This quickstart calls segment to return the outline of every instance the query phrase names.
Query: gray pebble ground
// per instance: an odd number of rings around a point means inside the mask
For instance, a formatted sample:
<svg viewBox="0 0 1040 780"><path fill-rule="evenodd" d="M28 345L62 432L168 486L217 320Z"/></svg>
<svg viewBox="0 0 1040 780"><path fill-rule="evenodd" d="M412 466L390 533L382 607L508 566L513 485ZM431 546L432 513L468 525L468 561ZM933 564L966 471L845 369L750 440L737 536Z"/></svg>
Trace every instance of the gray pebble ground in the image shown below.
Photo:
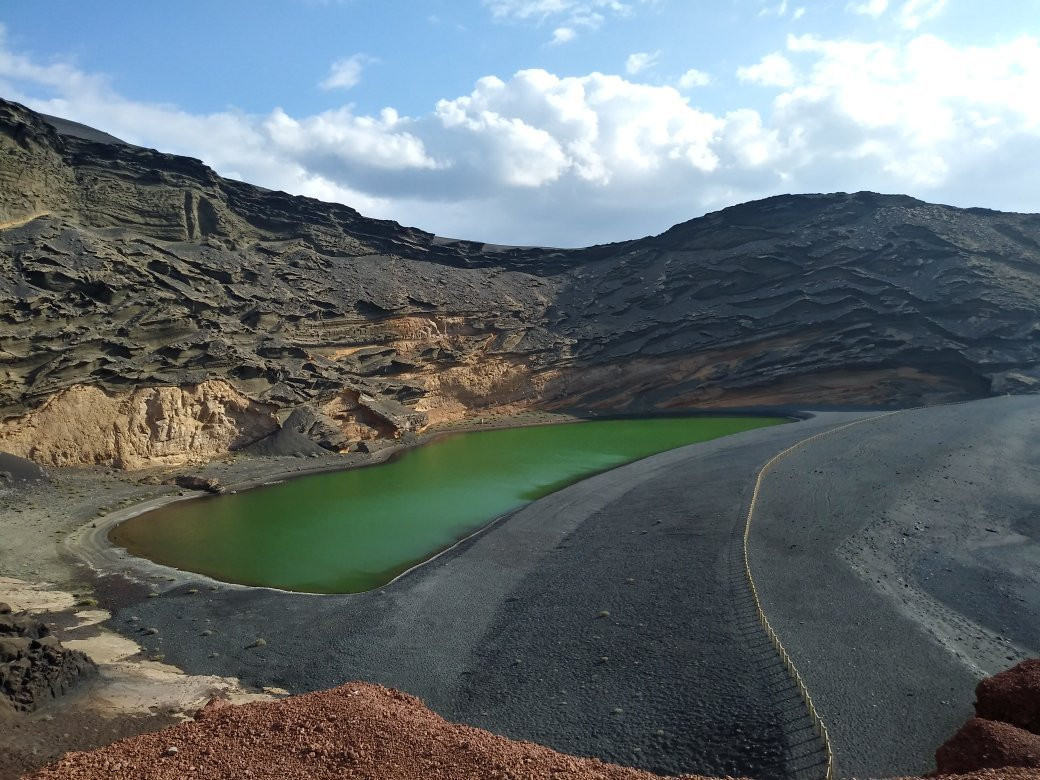
<svg viewBox="0 0 1040 780"><path fill-rule="evenodd" d="M829 412L799 423L763 429L666 453L584 481L530 505L453 551L377 592L350 596L309 596L228 588L188 595L186 584L147 600L112 578L101 594L124 602L112 624L188 671L242 676L248 682L306 692L358 678L390 685L419 696L443 716L570 752L660 771L807 777L819 772L820 749L751 612L739 564L739 534L756 472L772 455L806 436L865 415ZM787 458L767 477L752 539L752 560L764 601L829 722L842 773L898 775L931 769L931 753L969 712L975 679L1026 652L1038 654L1028 626L1040 623L1035 593L1036 528L1027 509L1037 505L1036 486L1018 479L1032 468L1040 398L1023 397L897 414L826 437ZM967 499L1015 493L982 519ZM1014 592L1015 609L991 610L986 601ZM995 528L1010 557L993 553L995 534L978 527ZM947 570L976 573L962 580L934 575ZM941 484L948 511L931 506ZM1008 571L992 574L992 563L1014 559ZM1013 647L994 637L998 633L1023 640ZM158 635L142 637L137 626L158 627ZM906 507L914 495L928 517Z"/></svg>

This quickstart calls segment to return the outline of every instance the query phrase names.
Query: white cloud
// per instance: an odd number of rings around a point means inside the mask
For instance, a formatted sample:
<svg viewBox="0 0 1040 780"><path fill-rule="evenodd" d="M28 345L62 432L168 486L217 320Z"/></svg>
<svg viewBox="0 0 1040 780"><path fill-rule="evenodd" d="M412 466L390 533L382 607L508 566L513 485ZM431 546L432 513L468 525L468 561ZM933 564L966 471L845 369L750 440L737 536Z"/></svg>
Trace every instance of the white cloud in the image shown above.
<svg viewBox="0 0 1040 780"><path fill-rule="evenodd" d="M550 20L563 20L566 26L572 28L576 26L595 28L603 24L608 15L623 17L631 15L637 5L657 2L657 0L630 0L626 3L619 0L483 0L483 5L490 10L493 18L500 21L543 22Z"/></svg>
<svg viewBox="0 0 1040 780"><path fill-rule="evenodd" d="M506 243L583 244L654 233L709 209L781 192L876 189L964 205L1040 211L1040 103L1022 97L1040 93L1040 39L1026 36L995 46L957 46L930 34L899 42L856 42L805 35L788 37L786 47L738 71L772 101L768 112L737 103L715 113L695 109L677 88L639 83L635 77L595 73L563 77L538 69L479 79L468 94L445 98L420 116L402 116L390 108L369 116L348 108L297 117L278 107L258 116L232 110L196 115L172 106L126 99L104 79L65 63L41 63L11 50L0 36L0 93L50 114L66 116L147 146L201 158L221 173L268 187L343 202L372 216L394 219L448 235ZM689 75L691 87L703 77Z"/></svg>
<svg viewBox="0 0 1040 780"><path fill-rule="evenodd" d="M956 47L933 36L922 35L903 45L823 40L809 36L789 38L788 51L815 59L810 73L776 98L776 121L801 148L804 164L825 156L844 161L853 170L877 169L872 177L887 182L887 187L924 193L952 187L961 170L1007 145L1026 146L1040 153L1040 107L1020 97L1040 91L1040 40L1025 37L996 47ZM983 194L976 188L942 198L969 203ZM993 192L1002 178L1019 178L1017 171L993 168Z"/></svg>
<svg viewBox="0 0 1040 780"><path fill-rule="evenodd" d="M406 129L411 121L401 119L393 109L384 109L379 117L355 116L347 107L298 120L290 117L280 109L276 109L259 125L275 148L299 162L311 161L316 169L327 169L341 166L348 170L355 167L362 167L384 171L437 168L439 164L429 156L422 141Z"/></svg>
<svg viewBox="0 0 1040 780"><path fill-rule="evenodd" d="M365 65L373 61L369 56L359 53L343 59L338 60L331 65L328 76L318 85L323 89L329 90L334 89L349 89L360 83L363 69Z"/></svg>
<svg viewBox="0 0 1040 780"><path fill-rule="evenodd" d="M849 3L848 9L858 14L871 16L877 18L884 14L889 5L889 0L866 0L862 2Z"/></svg>
<svg viewBox="0 0 1040 780"><path fill-rule="evenodd" d="M901 26L910 30L916 29L925 22L939 15L945 8L946 0L906 0L900 8L897 14L897 18Z"/></svg>
<svg viewBox="0 0 1040 780"><path fill-rule="evenodd" d="M776 86L785 87L793 85L795 81L795 73L792 64L784 55L777 53L772 53L765 56L755 65L738 68L737 75L740 80L766 86Z"/></svg>
<svg viewBox="0 0 1040 780"><path fill-rule="evenodd" d="M568 42L572 40L576 37L576 32L572 28L566 27L558 27L553 32L553 36L550 42L553 45L560 45Z"/></svg>
<svg viewBox="0 0 1040 780"><path fill-rule="evenodd" d="M712 79L708 73L695 69L689 69L680 77L678 83L680 88L685 89L690 89L698 87L706 86L711 83Z"/></svg>
<svg viewBox="0 0 1040 780"><path fill-rule="evenodd" d="M491 11L493 17L501 19L543 19L571 15L588 15L603 10L611 11L615 13L628 13L632 5L614 0L483 0L483 4Z"/></svg>
<svg viewBox="0 0 1040 780"><path fill-rule="evenodd" d="M657 62L661 52L657 51L652 53L644 52L631 53L627 58L625 64L625 69L628 74L634 75L653 67Z"/></svg>
<svg viewBox="0 0 1040 780"><path fill-rule="evenodd" d="M711 169L717 162L709 147L719 121L710 115L695 110L672 88L634 84L619 77L600 74L561 78L540 69L518 72L508 83L495 78L481 79L470 95L437 104L437 116L445 129L464 131L451 140L458 148L468 150L474 175L486 170L497 171L503 182L512 186L530 186L558 180L565 175L581 181L603 185L664 167L673 160L700 169Z"/></svg>
<svg viewBox="0 0 1040 780"><path fill-rule="evenodd" d="M787 15L789 8L787 0L780 0L780 2L775 4L767 4L762 7L758 13L758 17L762 17L773 16L782 17Z"/></svg>

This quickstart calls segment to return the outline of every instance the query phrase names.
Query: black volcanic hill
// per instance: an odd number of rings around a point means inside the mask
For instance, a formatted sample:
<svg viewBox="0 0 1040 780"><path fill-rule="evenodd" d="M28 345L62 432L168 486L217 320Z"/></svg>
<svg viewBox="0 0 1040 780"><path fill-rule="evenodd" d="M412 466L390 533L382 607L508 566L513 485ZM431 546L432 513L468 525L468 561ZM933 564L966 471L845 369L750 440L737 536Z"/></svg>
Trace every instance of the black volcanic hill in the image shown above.
<svg viewBox="0 0 1040 780"><path fill-rule="evenodd" d="M46 119L15 103L0 101L0 421L0 448L47 462L173 463L181 450L206 456L266 435L291 414L289 426L330 449L486 410L535 408L622 411L755 404L918 404L1032 390L1040 377L1040 216L931 205L906 197L871 193L783 196L735 206L677 226L659 236L579 250L501 248L445 239L391 222L365 218L352 209L223 179L198 161L121 143L88 127ZM101 429L85 447L44 445L58 418ZM111 424L115 444L103 444Z"/></svg>

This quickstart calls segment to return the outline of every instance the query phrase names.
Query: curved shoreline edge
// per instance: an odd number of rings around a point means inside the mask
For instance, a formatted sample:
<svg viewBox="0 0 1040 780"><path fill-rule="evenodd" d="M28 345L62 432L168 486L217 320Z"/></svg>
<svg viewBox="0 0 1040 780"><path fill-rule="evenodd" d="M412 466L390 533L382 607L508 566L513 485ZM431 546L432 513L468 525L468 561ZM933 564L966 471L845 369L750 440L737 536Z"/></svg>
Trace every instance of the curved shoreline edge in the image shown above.
<svg viewBox="0 0 1040 780"><path fill-rule="evenodd" d="M494 657L475 666L468 653L487 643L489 620L514 621L525 614L540 620L541 630L566 631L568 625L540 614L543 608L512 584L533 570L537 584L547 567L526 551L537 546L555 560L579 561L576 555L560 551L556 521L570 525L597 514L596 523L584 523L578 540L587 540L599 522L603 494L617 505L615 515L639 511L654 540L655 511L669 499L658 490L641 489L649 477L671 468L675 477L656 484L675 487L674 501L688 500L689 474L717 473L726 490L708 489L720 502L709 510L694 513L710 529L719 519L744 521L743 508L733 505L733 494L749 499L755 476L776 452L811 433L848 421L853 415L825 415L805 426L781 426L747 434L746 443L723 439L682 452L665 453L641 464L629 464L627 474L593 478L534 505L535 520L530 509L512 522L499 524L470 546L381 593L360 594L358 598L316 599L246 588L190 598L137 600L114 614L112 625L118 632L131 614L162 630L160 644L145 636L150 652L161 652L189 673L215 672L240 678L251 685L281 685L296 692L331 686L344 679L373 679L423 697L439 712L468 723L480 715L478 706L460 710L460 689L472 669L493 677L504 672ZM1031 420L1040 426L1040 405L1033 399L992 399L962 412L924 409L871 431L871 436L838 435L804 451L771 474L755 514L751 561L764 589L762 598L792 655L797 658L836 742L839 762L849 771L861 767L860 776L909 775L907 767L929 761L930 751L954 730L945 721L967 704L970 685L954 674L947 683L945 670L965 661L943 646L939 679L926 676L906 687L899 658L904 646L897 641L877 650L852 648L875 656L860 664L878 685L878 700L929 719L923 724L871 741L870 756L885 765L863 764L860 746L848 733L864 721L845 716L872 702L858 683L843 696L843 659L850 631L870 640L878 621L891 622L907 633L913 628L898 616L909 593L893 575L890 582L900 590L872 596L872 612L835 618L823 613L826 622L816 625L797 602L807 590L817 581L797 564L799 554L819 557L812 542L816 532L802 530L802 517L811 510L828 529L832 510L844 502L850 515L866 513L873 521L875 505L901 498L894 489L918 479L916 470L905 468L943 443L961 453L968 468L981 457L994 458L999 468L1006 449L981 452L963 447L980 446L974 429L987 429L1007 415L1008 424L987 436L1003 449L1005 428L1038 430L1035 424L1008 413L1029 406ZM513 719L499 718L490 724L499 733L511 730L537 741L544 711L524 708L541 700L532 694L513 706ZM563 603L579 620L605 605L622 617L623 607L602 603L607 590L595 587L584 602L551 586L546 592L548 603ZM323 645L315 649L307 638L315 621L349 640L333 644L340 655L330 659ZM874 587L873 578L837 559L832 563L855 588ZM747 593L739 561L740 528L728 531L735 553L729 567L736 587ZM505 660L522 657L527 676L546 648L507 648ZM220 624L218 636L201 644L191 626L212 619ZM943 481L946 457L944 448L926 466L926 474ZM844 644L828 655L817 647L820 627ZM560 733L587 754L600 748L580 742L580 735L565 724ZM921 440L904 459L896 450L905 435ZM269 640L267 652L242 649L259 634ZM973 489L970 471L960 491L992 493L998 484ZM901 542L900 529L913 530L913 517L889 531L895 542ZM628 678L623 670L596 666L623 685ZM777 565L791 570L792 587L787 587ZM616 566L605 574L610 582L626 573ZM902 469L902 482L890 483L891 468ZM819 593L819 598L841 601L842 593ZM748 622L758 638L762 632L752 616ZM849 472L860 463L865 466L866 476ZM544 539L527 534L552 527ZM221 651L220 659L206 659L211 648ZM791 540L808 550L788 551ZM948 707L936 710L939 699L950 699ZM961 421L974 421L962 437ZM803 705L794 694L790 702L796 710ZM931 483L945 490L954 484L938 481ZM775 659L763 636L761 648ZM904 691L914 691L915 699L903 699ZM848 625L831 629L834 618ZM784 668L774 661L778 675L784 676ZM932 492L920 500L930 506ZM693 607L701 597L688 596ZM524 562L514 558L523 549ZM440 633L451 625L451 636ZM687 665L675 669L686 675ZM615 526L626 528L623 517Z"/></svg>
<svg viewBox="0 0 1040 780"><path fill-rule="evenodd" d="M95 518L81 525L65 537L62 544L67 553L88 566L97 574L115 573L151 583L153 591L164 592L190 582L198 583L214 589L257 590L313 596L349 596L355 593L330 593L283 589L271 586L242 584L219 579L208 575L163 564L135 555L111 542L108 535L115 527L131 519L177 502L205 498L210 494L193 491L148 499ZM768 417L796 423L812 419L816 412L781 407L774 410L765 406L719 410L691 410L654 415L622 414L583 419L571 418L550 421L526 422L520 425L494 425L435 431L421 436L412 443L395 443L382 448L360 463L322 463L292 471L276 470L266 475L226 485L223 492L232 493L256 489L290 480L343 471L376 467L392 462L415 448L429 445L449 436L487 432L504 428L530 427L653 417ZM526 505L522 505L499 515L371 590L386 587L447 554L491 529ZM605 470L591 472L560 489L597 476L637 461L629 461ZM674 449L705 443L695 442ZM653 457L669 450L647 456Z"/></svg>

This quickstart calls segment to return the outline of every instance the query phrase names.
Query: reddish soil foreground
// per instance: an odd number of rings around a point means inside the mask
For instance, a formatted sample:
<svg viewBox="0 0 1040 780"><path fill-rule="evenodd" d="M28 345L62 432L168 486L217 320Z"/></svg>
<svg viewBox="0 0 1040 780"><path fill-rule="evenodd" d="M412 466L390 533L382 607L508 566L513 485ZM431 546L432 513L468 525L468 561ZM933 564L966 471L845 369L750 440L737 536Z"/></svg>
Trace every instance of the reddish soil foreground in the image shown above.
<svg viewBox="0 0 1040 780"><path fill-rule="evenodd" d="M990 768L1018 767L1031 770L1030 776L1040 778L1040 658L1025 661L1010 669L980 682L976 689L976 717L971 719L946 743L936 751L938 774L952 774Z"/></svg>
<svg viewBox="0 0 1040 780"><path fill-rule="evenodd" d="M367 778L374 780L460 780L569 778L575 780L651 780L655 775L594 760L571 757L531 743L513 741L476 728L451 724L431 712L415 697L375 685L356 683L273 702L230 706L214 700L195 719L160 732L127 739L91 752L74 752L29 777L33 780L129 779L154 780L269 778L320 780Z"/></svg>
<svg viewBox="0 0 1040 780"><path fill-rule="evenodd" d="M334 689L271 702L233 706L214 700L191 721L165 730L128 739L88 752L73 752L26 780L98 780L102 778L148 780L198 777L207 779L274 778L315 780L357 778L376 780L457 780L570 778L574 780L651 780L655 775L594 760L571 757L528 742L516 742L476 728L451 724L428 710L418 698L376 685L354 682ZM1040 771L1028 768L987 769L959 776L964 780L1040 780Z"/></svg>

